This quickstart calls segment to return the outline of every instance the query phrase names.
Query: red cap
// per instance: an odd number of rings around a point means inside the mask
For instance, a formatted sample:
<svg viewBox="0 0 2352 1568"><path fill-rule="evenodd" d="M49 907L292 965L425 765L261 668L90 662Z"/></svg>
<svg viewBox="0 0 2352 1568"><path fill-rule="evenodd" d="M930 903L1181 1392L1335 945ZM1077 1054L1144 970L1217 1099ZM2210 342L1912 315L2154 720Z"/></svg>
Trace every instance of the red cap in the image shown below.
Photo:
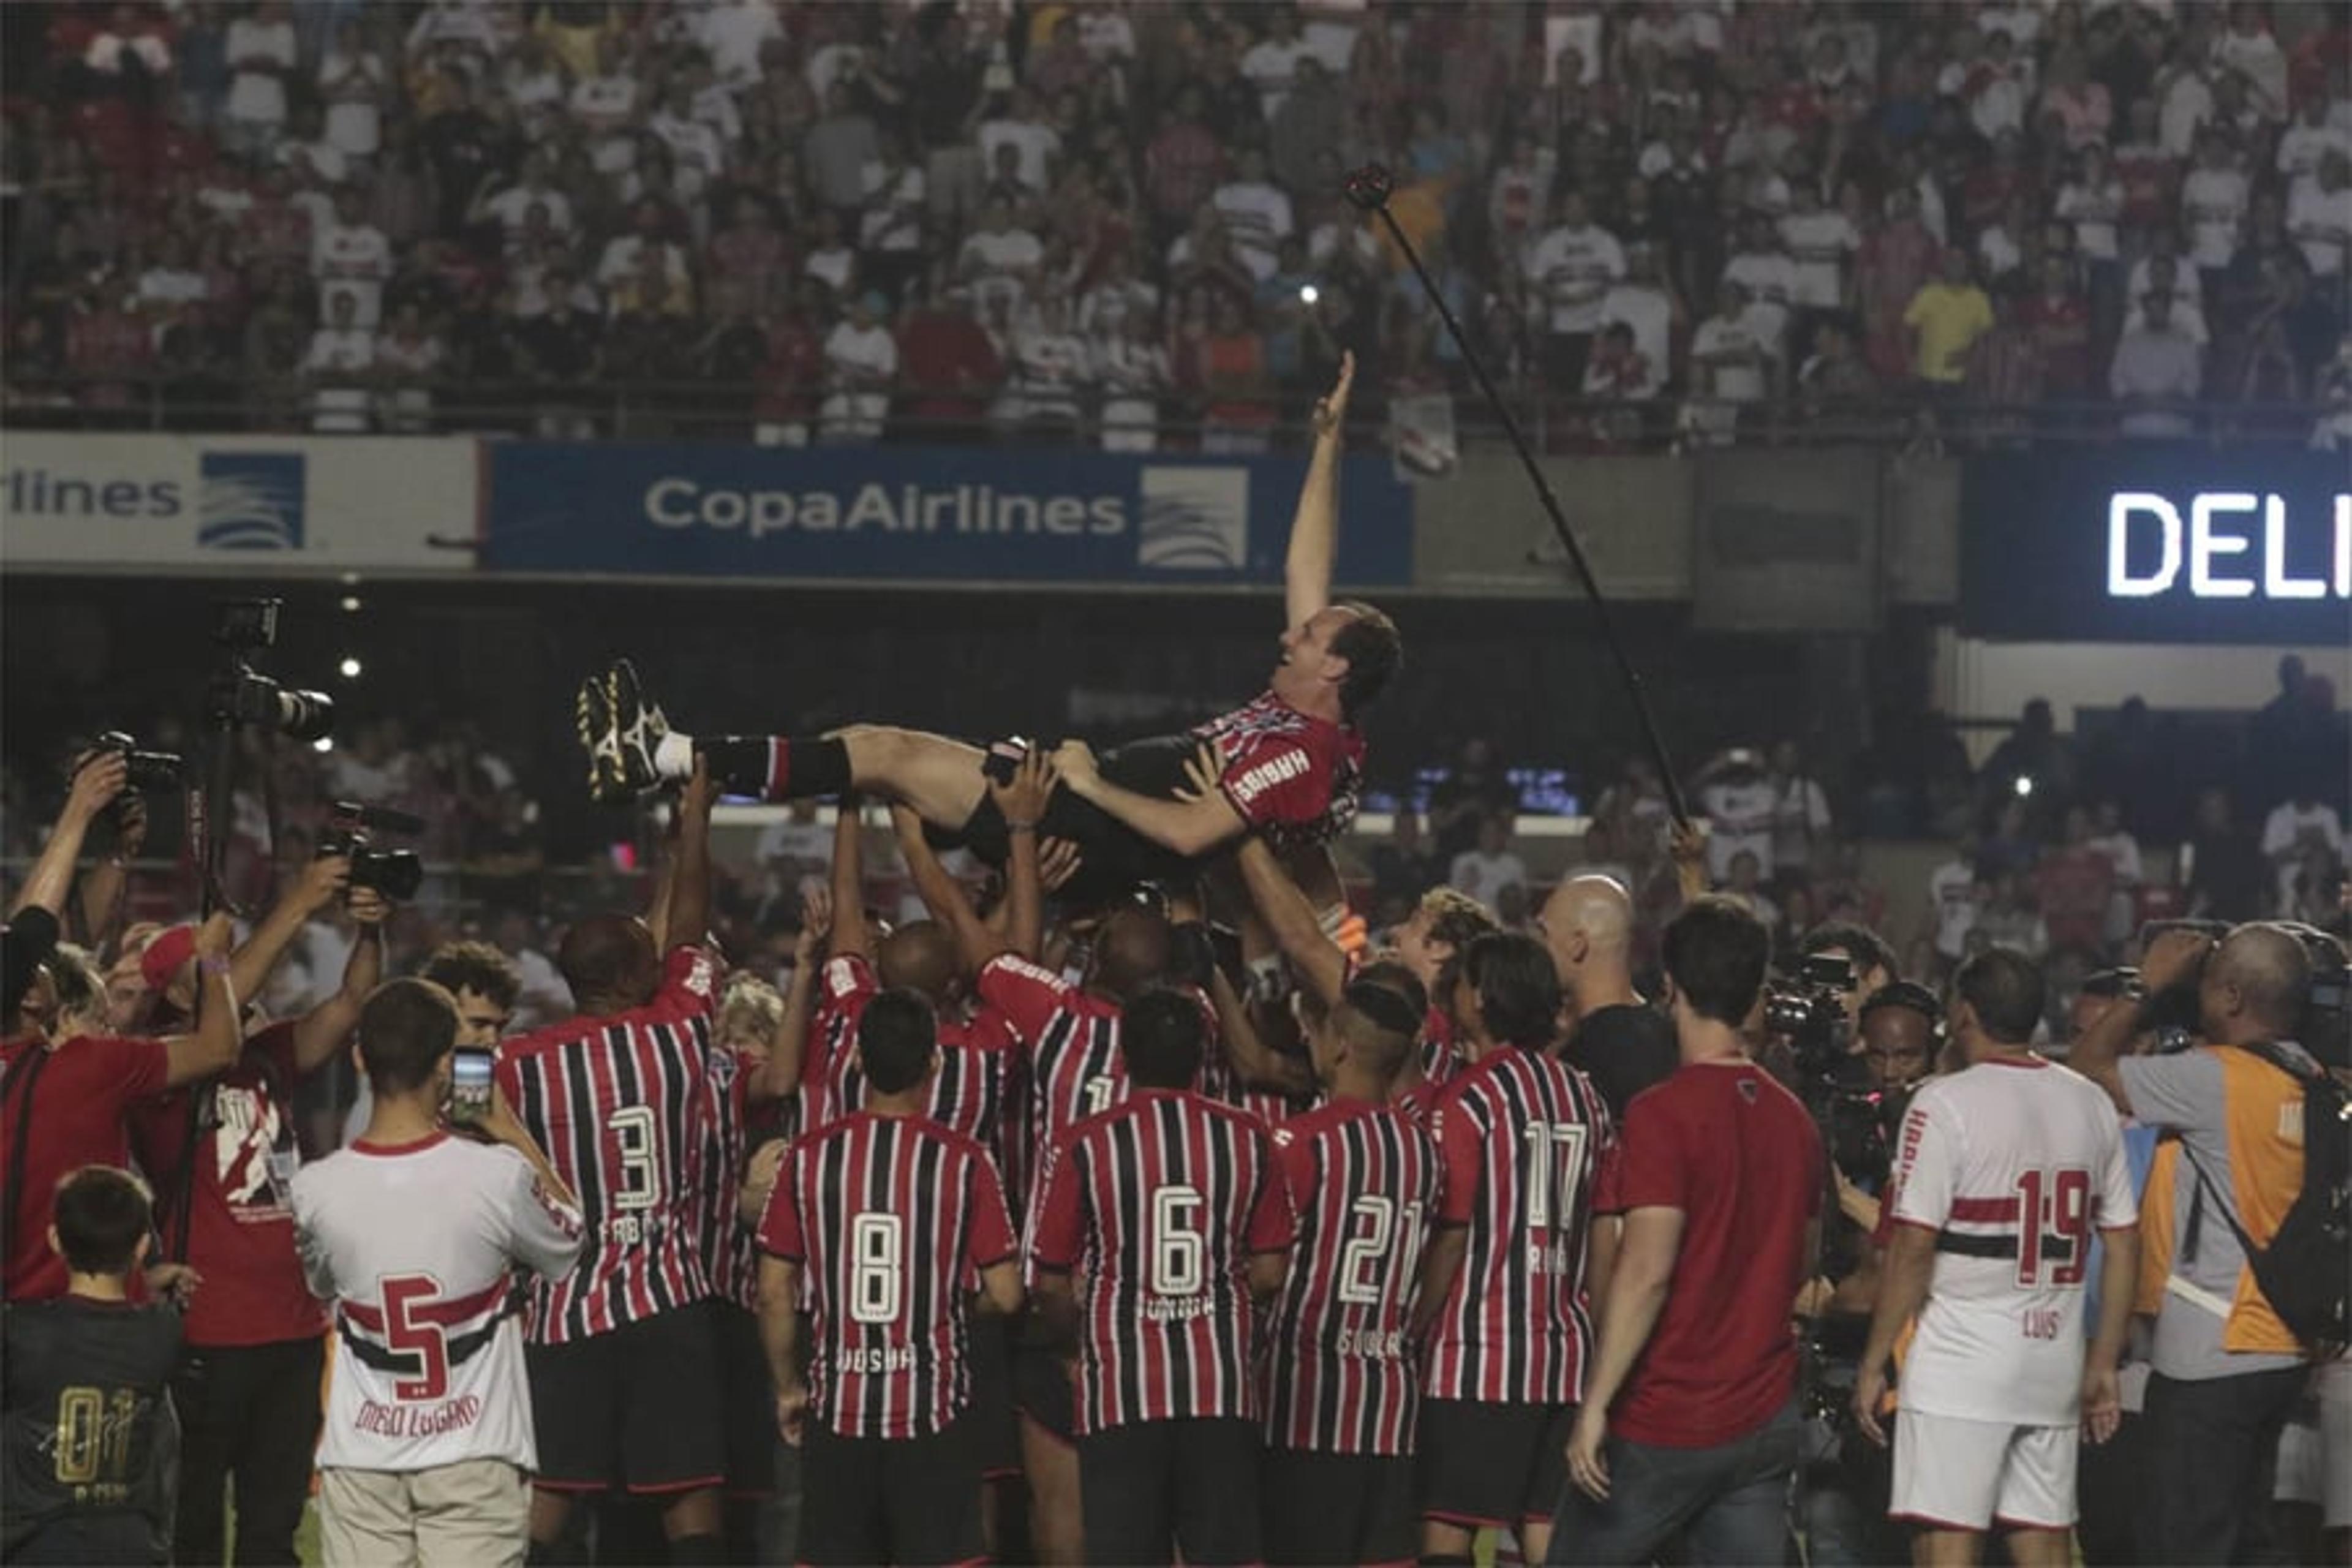
<svg viewBox="0 0 2352 1568"><path fill-rule="evenodd" d="M191 925L181 925L165 930L144 949L140 961L142 978L150 990L160 992L167 988L173 976L194 955L195 928Z"/></svg>

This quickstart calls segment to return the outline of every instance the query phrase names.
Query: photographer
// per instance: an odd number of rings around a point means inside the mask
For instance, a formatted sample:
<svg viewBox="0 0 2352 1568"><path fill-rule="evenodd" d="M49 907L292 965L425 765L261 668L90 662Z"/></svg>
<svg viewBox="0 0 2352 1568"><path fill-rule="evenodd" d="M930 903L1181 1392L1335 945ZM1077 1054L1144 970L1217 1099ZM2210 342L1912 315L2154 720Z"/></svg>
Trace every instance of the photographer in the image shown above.
<svg viewBox="0 0 2352 1568"><path fill-rule="evenodd" d="M310 1289L336 1306L338 1348L320 1453L321 1555L331 1568L374 1563L522 1563L528 1549L530 1473L538 1458L520 1325L511 1306L518 1268L559 1279L575 1264L584 1238L578 1202L497 1093L476 1128L483 1144L451 1138L444 1123L458 1020L449 994L431 983L407 978L377 988L361 1009L357 1058L373 1089L373 1110L364 1137L293 1177L292 1204L301 1261Z"/></svg>
<svg viewBox="0 0 2352 1568"><path fill-rule="evenodd" d="M1784 1505L1799 1447L1798 1358L1788 1319L1809 1256L1808 1233L1825 1185L1822 1143L1807 1110L1748 1056L1742 1029L1758 1009L1769 952L1769 934L1751 914L1718 898L1700 899L1667 928L1663 942L1668 996L1683 1067L1630 1105L1619 1160L1602 1185L1600 1209L1622 1215L1622 1238L1603 1304L1598 1347L1567 1453L1571 1484L1560 1492L1547 1563L1607 1564L1645 1563L1668 1538L1687 1527L1697 1560L1731 1563L1779 1563L1790 1543Z"/></svg>
<svg viewBox="0 0 2352 1568"><path fill-rule="evenodd" d="M351 887L352 861L334 856L310 862L234 958L262 985L306 924L345 898L354 933L340 989L308 1013L254 1031L232 1068L197 1093L170 1095L143 1107L133 1120L142 1164L156 1180L164 1252L191 1265L205 1282L186 1318L187 1354L174 1391L184 1431L174 1555L179 1562L289 1562L306 1500L320 1418L317 1387L325 1364L326 1316L305 1285L295 1245L289 1184L301 1161L294 1102L300 1084L341 1051L384 970L383 924L392 906L373 889ZM228 1555L224 1492L234 1477L236 1545Z"/></svg>
<svg viewBox="0 0 2352 1568"><path fill-rule="evenodd" d="M2238 1232L2266 1247L2304 1185L2303 1079L2320 1068L2292 1037L2301 1025L2311 974L2305 950L2294 935L2273 924L2241 925L2218 944L2199 931L2167 931L2149 946L2141 972L2151 1006L2169 993L2194 987L2201 1045L2173 1055L2127 1056L2143 1009L2116 1007L2094 1022L2072 1048L2070 1066L2104 1087L2124 1114L2177 1135L2159 1150L2142 1204L2145 1243L2163 1264L2160 1296L2143 1289L2137 1307L2157 1316L2147 1399L2142 1554L2169 1562L2215 1563L2242 1560L2265 1541L2278 1436L2308 1378L2300 1343L2257 1287Z"/></svg>
<svg viewBox="0 0 2352 1568"><path fill-rule="evenodd" d="M54 1042L43 1032L55 1015L55 990L47 971L79 854L90 823L122 792L127 770L120 754L100 753L77 769L65 809L13 907L5 939L5 987L0 997L0 1258L5 1258L5 1298L12 1301L58 1297L68 1285L66 1263L46 1245L53 1195L60 1178L85 1164L128 1165L130 1155L126 1113L142 1100L226 1069L238 1052L237 1005L226 955L231 933L226 916L215 916L189 937L202 984L194 1032L154 1040L88 1036Z"/></svg>

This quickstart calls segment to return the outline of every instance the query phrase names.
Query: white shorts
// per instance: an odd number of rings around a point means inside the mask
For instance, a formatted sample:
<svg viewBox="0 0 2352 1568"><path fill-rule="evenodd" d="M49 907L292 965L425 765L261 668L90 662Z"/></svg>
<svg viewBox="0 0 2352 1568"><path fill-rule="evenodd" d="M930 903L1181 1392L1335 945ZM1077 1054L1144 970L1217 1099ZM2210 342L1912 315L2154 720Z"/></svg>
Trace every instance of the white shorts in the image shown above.
<svg viewBox="0 0 2352 1568"><path fill-rule="evenodd" d="M1890 1518L1930 1528L1984 1531L1995 1525L2064 1531L2075 1522L2079 1426L2036 1426L1918 1413L1906 1407L1898 1410L1895 1435Z"/></svg>
<svg viewBox="0 0 2352 1568"><path fill-rule="evenodd" d="M2292 1420L2283 1431L2278 1452L2276 1500L2320 1505L2325 1529L2352 1528L2352 1362L2340 1358L2320 1365L2315 1374L2315 1419Z"/></svg>

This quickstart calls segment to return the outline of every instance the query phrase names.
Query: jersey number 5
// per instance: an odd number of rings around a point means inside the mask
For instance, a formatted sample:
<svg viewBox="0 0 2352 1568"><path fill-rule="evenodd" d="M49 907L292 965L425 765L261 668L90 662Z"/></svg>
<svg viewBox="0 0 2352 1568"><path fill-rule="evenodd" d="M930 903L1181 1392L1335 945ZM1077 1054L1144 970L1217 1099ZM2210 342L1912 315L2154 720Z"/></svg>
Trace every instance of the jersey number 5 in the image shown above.
<svg viewBox="0 0 2352 1568"><path fill-rule="evenodd" d="M420 1375L394 1382L394 1394L398 1399L422 1401L441 1399L448 1390L448 1364L444 1330L425 1312L438 1299L438 1282L427 1275L383 1278L379 1284L387 1342L394 1351L416 1357Z"/></svg>

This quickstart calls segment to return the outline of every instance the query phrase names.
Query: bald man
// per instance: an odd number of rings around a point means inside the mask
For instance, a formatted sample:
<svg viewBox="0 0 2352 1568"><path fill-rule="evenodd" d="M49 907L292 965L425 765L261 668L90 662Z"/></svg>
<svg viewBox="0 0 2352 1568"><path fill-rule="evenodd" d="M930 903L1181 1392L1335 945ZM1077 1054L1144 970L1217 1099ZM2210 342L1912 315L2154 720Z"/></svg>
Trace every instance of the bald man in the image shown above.
<svg viewBox="0 0 2352 1568"><path fill-rule="evenodd" d="M2070 1052L2069 1066L2104 1087L2124 1114L2178 1137L2158 1157L2147 1191L2143 1235L2170 1263L2153 1339L2146 1405L2147 1455L2138 1475L2142 1549L2173 1563L2230 1563L2263 1542L2278 1438L2308 1376L2298 1344L2251 1284L2237 1226L2265 1246L2303 1184L2301 1079L2319 1068L2294 1041L2310 978L2302 942L2274 924L2239 926L2217 945L2200 932L2168 931L2153 942L2141 968L2149 997L2193 985L2199 1000L2200 1047L2168 1056L2126 1056L2141 1010L2119 1006L2093 1022ZM2226 1201L2236 1226L2210 1212Z"/></svg>
<svg viewBox="0 0 2352 1568"><path fill-rule="evenodd" d="M1547 901L1538 923L1577 1021L1562 1053L1565 1061L1587 1073L1619 1121L1634 1095L1670 1076L1680 1063L1672 1022L1644 1000L1633 984L1629 957L1634 921L1631 900L1621 884L1607 876L1583 875L1562 880Z"/></svg>

